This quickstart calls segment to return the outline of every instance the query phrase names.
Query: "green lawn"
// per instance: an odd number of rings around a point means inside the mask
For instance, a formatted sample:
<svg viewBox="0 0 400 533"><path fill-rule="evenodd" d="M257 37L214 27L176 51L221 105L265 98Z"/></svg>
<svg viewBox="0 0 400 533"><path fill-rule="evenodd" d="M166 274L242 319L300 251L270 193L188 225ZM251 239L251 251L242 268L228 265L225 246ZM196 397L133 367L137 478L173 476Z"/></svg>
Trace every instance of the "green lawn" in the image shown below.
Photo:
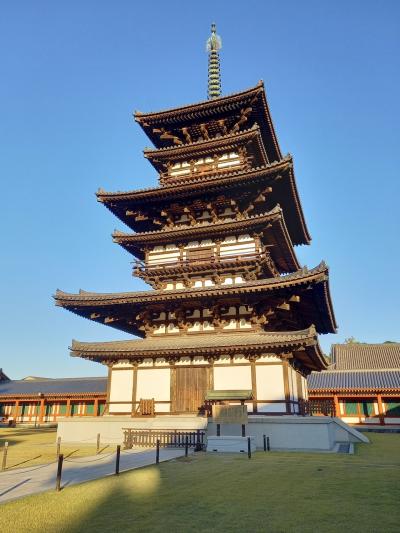
<svg viewBox="0 0 400 533"><path fill-rule="evenodd" d="M51 462L56 459L56 428L18 428L0 428L0 466L2 460L4 443L7 441L9 445L7 457L7 469L27 467L37 464L42 464ZM91 444L69 445L61 445L61 451L65 456L82 457L96 454L96 445ZM109 451L107 445L101 445L100 451Z"/></svg>
<svg viewBox="0 0 400 533"><path fill-rule="evenodd" d="M194 531L247 532L259 531L274 532L346 532L398 532L400 528L400 434L369 434L372 444L358 445L355 456L273 452L267 453L257 452L250 461L246 455L213 455L201 453L187 459L181 459L64 489L61 493L51 492L8 503L0 507L0 531L6 533L66 532L70 533L113 532L190 532Z"/></svg>

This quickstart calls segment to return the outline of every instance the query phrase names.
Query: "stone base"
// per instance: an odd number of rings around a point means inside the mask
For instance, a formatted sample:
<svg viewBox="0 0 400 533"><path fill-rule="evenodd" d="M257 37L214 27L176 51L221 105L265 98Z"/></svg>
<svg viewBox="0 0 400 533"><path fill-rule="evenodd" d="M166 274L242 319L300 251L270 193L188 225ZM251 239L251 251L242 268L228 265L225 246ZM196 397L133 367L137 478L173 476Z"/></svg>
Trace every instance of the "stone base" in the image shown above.
<svg viewBox="0 0 400 533"><path fill-rule="evenodd" d="M334 451L339 443L369 442L365 435L344 423L338 418L311 416L304 417L295 415L277 416L249 415L245 429L247 434L254 436L257 449L263 449L263 436L269 437L270 449L275 450L333 451ZM220 426L220 436L230 436L241 435L241 426L237 424L225 424ZM207 429L207 437L216 435L216 424L209 422Z"/></svg>
<svg viewBox="0 0 400 533"><path fill-rule="evenodd" d="M128 428L140 430L152 429L157 430L175 430L188 431L205 430L207 426L207 418L193 415L183 415L177 416L167 415L152 417L133 418L129 416L116 416L107 415L99 417L85 417L77 418L73 417L69 418L59 419L58 424L57 436L62 438L62 442L76 442L96 443L97 438L97 434L100 434L100 439L103 444L122 444L123 440L123 428Z"/></svg>
<svg viewBox="0 0 400 533"><path fill-rule="evenodd" d="M248 438L239 436L208 436L207 441L207 452L213 452L248 453ZM256 450L256 445L254 437L250 437L250 446L252 452Z"/></svg>
<svg viewBox="0 0 400 533"><path fill-rule="evenodd" d="M337 418L314 416L303 417L294 415L273 416L259 415L249 415L248 422L245 426L246 435L251 435L257 449L263 449L263 436L269 437L270 449L275 450L336 451L339 443L349 443L370 442L366 436ZM99 433L102 444L123 444L123 428L184 431L206 430L207 439L216 438L217 432L216 424L204 417L192 415L164 415L151 418L134 418L127 416L105 416L99 417L65 418L59 420L57 436L61 437L62 442L95 444ZM237 441L242 438L242 428L240 424L220 424L220 437L234 437ZM244 448L247 452L247 440Z"/></svg>

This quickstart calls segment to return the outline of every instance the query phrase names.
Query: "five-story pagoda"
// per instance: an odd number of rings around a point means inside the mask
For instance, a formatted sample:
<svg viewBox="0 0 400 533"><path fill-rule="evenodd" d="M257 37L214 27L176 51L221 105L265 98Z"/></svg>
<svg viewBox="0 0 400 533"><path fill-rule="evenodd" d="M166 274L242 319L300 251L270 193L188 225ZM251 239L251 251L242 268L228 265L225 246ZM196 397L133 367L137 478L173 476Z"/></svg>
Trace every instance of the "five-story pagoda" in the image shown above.
<svg viewBox="0 0 400 533"><path fill-rule="evenodd" d="M209 88L207 101L161 112L135 114L135 119L156 147L143 152L159 174L160 186L148 189L125 192L97 192L98 200L131 229L133 233L115 232L112 238L135 258L134 274L153 287L149 291L103 294L81 291L77 295L56 291L56 304L77 314L143 338L117 342L95 343L72 341L72 355L106 364L109 368L107 413L137 416L202 412L207 399L246 403L250 414L294 414L299 412L299 401L307 398L306 377L309 372L326 368L327 364L318 344L317 333L333 333L336 327L329 291L327 266L323 263L313 269L300 268L293 246L310 242L296 186L291 156L282 157L270 115L263 84L242 92L223 97L220 93L219 49L221 44L214 27L207 43L209 54Z"/></svg>

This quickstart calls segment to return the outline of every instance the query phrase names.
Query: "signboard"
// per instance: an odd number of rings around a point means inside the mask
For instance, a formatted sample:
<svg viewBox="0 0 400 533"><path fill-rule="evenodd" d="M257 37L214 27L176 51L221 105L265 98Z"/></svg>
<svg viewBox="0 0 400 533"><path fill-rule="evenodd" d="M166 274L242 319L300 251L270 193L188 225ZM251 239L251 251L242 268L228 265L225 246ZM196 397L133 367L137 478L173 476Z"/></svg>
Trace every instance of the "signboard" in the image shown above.
<svg viewBox="0 0 400 533"><path fill-rule="evenodd" d="M246 405L212 405L212 414L213 422L217 424L247 424L248 420L248 416L247 409Z"/></svg>

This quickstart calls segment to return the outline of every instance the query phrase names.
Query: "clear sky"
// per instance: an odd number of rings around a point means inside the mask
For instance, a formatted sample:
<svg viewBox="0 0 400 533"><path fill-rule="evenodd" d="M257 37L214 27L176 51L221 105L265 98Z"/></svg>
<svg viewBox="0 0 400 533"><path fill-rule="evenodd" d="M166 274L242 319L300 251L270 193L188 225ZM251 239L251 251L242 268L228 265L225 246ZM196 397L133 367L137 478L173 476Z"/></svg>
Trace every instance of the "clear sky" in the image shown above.
<svg viewBox="0 0 400 533"><path fill-rule="evenodd" d="M34 1L2 2L0 22L0 84L1 252L1 344L0 367L14 379L30 375L56 377L106 374L104 366L69 357L70 339L101 341L128 338L125 334L74 315L55 306L51 297L57 287L70 292L85 290L104 292L139 290L146 286L131 275L130 255L110 240L113 228L126 229L93 195L99 186L109 191L135 189L157 184L156 173L140 152L150 143L132 119L133 110L150 111L201 101L206 98L207 62L205 43L213 20L224 43L221 54L223 93L227 94L249 88L263 78L282 152L293 154L297 182L308 227L313 238L311 246L296 248L300 261L312 268L324 258L330 267L331 291L339 329L338 334L321 336L320 343L327 353L331 344L352 336L365 342L400 341L399 241L400 155L399 65L400 5L399 0L317 0L164 2L166 1Z"/></svg>

